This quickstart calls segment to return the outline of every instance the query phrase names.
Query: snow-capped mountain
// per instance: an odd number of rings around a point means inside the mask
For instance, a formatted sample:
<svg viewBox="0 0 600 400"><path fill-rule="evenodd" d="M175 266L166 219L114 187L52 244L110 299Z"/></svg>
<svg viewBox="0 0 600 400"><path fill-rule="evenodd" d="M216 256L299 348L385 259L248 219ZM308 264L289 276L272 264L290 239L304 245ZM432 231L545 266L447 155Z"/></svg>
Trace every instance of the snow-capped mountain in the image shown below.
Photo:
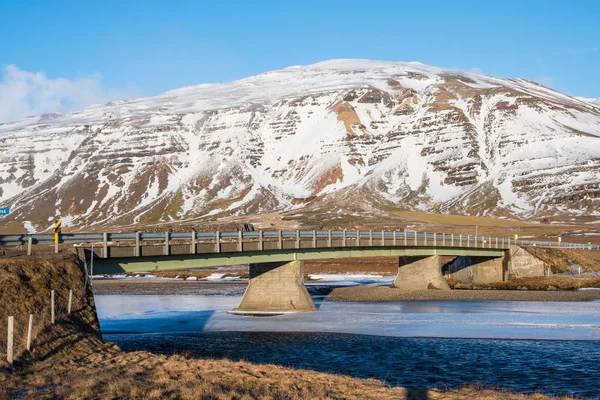
<svg viewBox="0 0 600 400"><path fill-rule="evenodd" d="M10 206L13 213L2 222L28 220L39 229L46 229L58 215L73 226L128 224L201 218L209 216L250 214L316 207L342 213L357 209L383 213L396 208L485 215L539 216L543 215L600 212L600 107L522 79L506 79L427 66L422 64L352 60L333 60L307 66L295 66L229 83L201 85L174 90L156 97L106 104L67 114L44 115L0 125L0 206Z"/></svg>

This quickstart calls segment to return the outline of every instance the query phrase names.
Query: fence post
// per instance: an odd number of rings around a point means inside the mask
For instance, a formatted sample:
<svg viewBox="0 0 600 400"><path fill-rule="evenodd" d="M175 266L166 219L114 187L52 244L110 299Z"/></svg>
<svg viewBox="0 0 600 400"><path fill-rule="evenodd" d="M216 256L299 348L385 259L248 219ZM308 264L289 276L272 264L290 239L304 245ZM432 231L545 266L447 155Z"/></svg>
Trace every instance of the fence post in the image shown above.
<svg viewBox="0 0 600 400"><path fill-rule="evenodd" d="M454 247L454 234L451 234L451 246Z"/></svg>
<svg viewBox="0 0 600 400"><path fill-rule="evenodd" d="M414 245L415 247L419 245L418 244L417 231L415 230L413 231L414 237Z"/></svg>
<svg viewBox="0 0 600 400"><path fill-rule="evenodd" d="M462 234L460 234L459 237L459 247L462 247Z"/></svg>
<svg viewBox="0 0 600 400"><path fill-rule="evenodd" d="M403 239L405 248L407 245L407 231L408 230L404 229L404 234Z"/></svg>
<svg viewBox="0 0 600 400"><path fill-rule="evenodd" d="M313 248L317 248L317 239L316 230L313 230Z"/></svg>
<svg viewBox="0 0 600 400"><path fill-rule="evenodd" d="M433 233L433 246L436 247L437 247L437 233Z"/></svg>
<svg viewBox="0 0 600 400"><path fill-rule="evenodd" d="M69 291L68 308L68 315L71 315L72 311L72 303L73 291L71 288Z"/></svg>
<svg viewBox="0 0 600 400"><path fill-rule="evenodd" d="M33 322L33 314L29 314L28 334L27 337L27 350L30 351L31 349L32 330Z"/></svg>
<svg viewBox="0 0 600 400"><path fill-rule="evenodd" d="M442 235L442 246L444 246L445 248L446 244L446 235L444 232Z"/></svg>
<svg viewBox="0 0 600 400"><path fill-rule="evenodd" d="M241 252L243 251L243 234L241 230L238 233L238 251ZM281 231L279 231L279 236L281 233Z"/></svg>
<svg viewBox="0 0 600 400"><path fill-rule="evenodd" d="M32 243L33 239L30 235L28 238L28 240L27 255L30 256L32 255Z"/></svg>
<svg viewBox="0 0 600 400"><path fill-rule="evenodd" d="M13 364L14 356L14 317L9 315L8 319L8 323L7 344L7 360L9 364L12 368Z"/></svg>
<svg viewBox="0 0 600 400"><path fill-rule="evenodd" d="M278 249L283 249L283 243L282 232L280 229L278 232Z"/></svg>
<svg viewBox="0 0 600 400"><path fill-rule="evenodd" d="M54 324L55 324L55 290L51 290L51 323Z"/></svg>
<svg viewBox="0 0 600 400"><path fill-rule="evenodd" d="M427 234L425 231L424 233L423 246L427 246Z"/></svg>
<svg viewBox="0 0 600 400"><path fill-rule="evenodd" d="M384 246L385 246L385 231L383 230L381 231L382 237L381 245Z"/></svg>
<svg viewBox="0 0 600 400"><path fill-rule="evenodd" d="M371 229L369 232L369 246L372 247L373 245L373 233Z"/></svg>
<svg viewBox="0 0 600 400"><path fill-rule="evenodd" d="M191 246L190 252L191 254L195 254L197 253L196 236L196 231L192 231Z"/></svg>
<svg viewBox="0 0 600 400"><path fill-rule="evenodd" d="M108 235L105 231L102 235L103 235L103 248L102 257L104 258L108 258Z"/></svg>
<svg viewBox="0 0 600 400"><path fill-rule="evenodd" d="M467 247L470 247L470 235L467 235Z"/></svg>
<svg viewBox="0 0 600 400"><path fill-rule="evenodd" d="M491 248L492 248L492 238L490 237L488 237L488 242L489 240L488 247Z"/></svg>
<svg viewBox="0 0 600 400"><path fill-rule="evenodd" d="M259 250L262 251L264 250L263 233L262 229L261 231L260 229L258 233L259 235Z"/></svg>
<svg viewBox="0 0 600 400"><path fill-rule="evenodd" d="M215 249L216 253L220 253L221 252L220 239L220 231L216 231L215 236Z"/></svg>
<svg viewBox="0 0 600 400"><path fill-rule="evenodd" d="M346 247L346 230L344 229L342 233L342 247Z"/></svg>
<svg viewBox="0 0 600 400"><path fill-rule="evenodd" d="M395 229L393 232L393 246L396 246L397 244L397 232Z"/></svg>
<svg viewBox="0 0 600 400"><path fill-rule="evenodd" d="M360 247L360 230L357 229L356 232L356 246L359 247Z"/></svg>
<svg viewBox="0 0 600 400"><path fill-rule="evenodd" d="M332 241L331 230L328 230L328 247L331 248L332 246Z"/></svg>
<svg viewBox="0 0 600 400"><path fill-rule="evenodd" d="M300 230L297 230L296 233L296 248L299 249L300 249L301 245L300 240ZM262 232L261 234L261 241L262 239Z"/></svg>

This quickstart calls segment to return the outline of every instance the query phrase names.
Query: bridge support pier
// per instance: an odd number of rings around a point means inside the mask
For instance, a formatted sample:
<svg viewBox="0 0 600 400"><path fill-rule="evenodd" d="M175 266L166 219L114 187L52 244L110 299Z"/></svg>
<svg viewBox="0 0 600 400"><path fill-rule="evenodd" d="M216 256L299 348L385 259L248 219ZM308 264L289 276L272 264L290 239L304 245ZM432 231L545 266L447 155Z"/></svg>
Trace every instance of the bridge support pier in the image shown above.
<svg viewBox="0 0 600 400"><path fill-rule="evenodd" d="M399 263L398 274L391 288L398 288L410 290L423 289L432 289L451 290L441 273L441 264L439 256L430 256L428 257L399 257Z"/></svg>
<svg viewBox="0 0 600 400"><path fill-rule="evenodd" d="M255 264L249 264L249 284L239 305L233 312L241 314L272 314L296 312L316 311L316 308L304 284L303 277L303 261L293 261L291 262L278 262Z"/></svg>

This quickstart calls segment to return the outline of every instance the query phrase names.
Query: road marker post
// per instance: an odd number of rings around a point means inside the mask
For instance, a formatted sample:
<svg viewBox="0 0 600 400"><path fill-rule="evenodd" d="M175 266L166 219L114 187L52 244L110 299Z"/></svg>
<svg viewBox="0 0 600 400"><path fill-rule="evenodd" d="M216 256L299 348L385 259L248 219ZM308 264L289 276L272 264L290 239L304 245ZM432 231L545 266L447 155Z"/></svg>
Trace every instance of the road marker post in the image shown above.
<svg viewBox="0 0 600 400"><path fill-rule="evenodd" d="M60 252L59 251L59 241L62 228L62 223L60 219L55 222L54 238L55 252L56 253Z"/></svg>

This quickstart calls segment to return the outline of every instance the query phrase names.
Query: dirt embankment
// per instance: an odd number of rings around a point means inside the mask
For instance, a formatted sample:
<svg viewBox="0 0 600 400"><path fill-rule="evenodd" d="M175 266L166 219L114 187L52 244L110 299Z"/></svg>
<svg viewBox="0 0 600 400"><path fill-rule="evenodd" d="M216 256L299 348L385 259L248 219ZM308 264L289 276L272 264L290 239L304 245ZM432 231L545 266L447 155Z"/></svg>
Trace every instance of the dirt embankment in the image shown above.
<svg viewBox="0 0 600 400"><path fill-rule="evenodd" d="M193 360L182 355L166 356L142 352L125 353L112 344L102 342L91 293L87 288L78 260L73 256L57 256L49 258L22 258L0 259L0 338L6 337L6 318L9 314L17 317L17 359L12 369L5 362L0 364L0 399L25 398L82 398L206 399L257 398L297 399L331 398L430 399L545 399L549 397L538 395L532 396L499 392L473 387L465 387L447 392L387 387L383 382L281 367L223 360ZM18 327L25 324L23 320L30 312L37 316L32 352L24 351L23 334ZM51 325L49 318L49 297L53 288L57 294L57 324ZM65 295L69 288L74 291L73 315L65 314Z"/></svg>
<svg viewBox="0 0 600 400"><path fill-rule="evenodd" d="M530 246L524 248L530 253L545 262L552 267L553 272L567 272L570 265L580 265L585 272L600 271L600 251L596 250L588 250L580 249L576 250L568 249L542 248Z"/></svg>

